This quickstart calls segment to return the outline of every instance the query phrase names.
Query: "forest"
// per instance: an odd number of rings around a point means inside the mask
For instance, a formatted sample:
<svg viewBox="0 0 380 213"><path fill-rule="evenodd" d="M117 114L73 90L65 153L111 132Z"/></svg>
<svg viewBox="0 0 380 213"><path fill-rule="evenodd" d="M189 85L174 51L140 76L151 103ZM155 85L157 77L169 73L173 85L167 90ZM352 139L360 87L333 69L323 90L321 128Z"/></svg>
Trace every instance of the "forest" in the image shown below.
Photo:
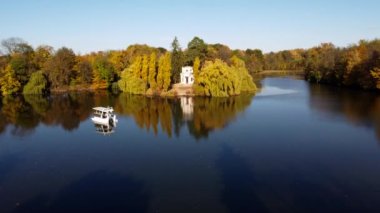
<svg viewBox="0 0 380 213"><path fill-rule="evenodd" d="M86 54L76 54L72 49L65 47L54 50L52 46L42 45L34 48L22 39L18 38L11 38L1 41L0 64L0 89L3 96L14 94L47 94L53 92L61 92L83 90L109 89L115 92L121 91L134 94L159 95L175 95L170 90L172 84L178 83L182 66L193 66L195 79L194 92L200 96L214 96L223 97L240 94L242 92L251 92L257 90L251 76L264 70L303 70L306 80L312 82L323 83L367 89L380 89L380 40L367 41L363 40L347 47L337 47L330 43L324 43L312 48L288 50L276 52L264 53L258 49L234 50L223 44L208 44L198 37L194 37L188 44L186 48L182 49L177 38L173 40L170 50L160 47L153 47L142 44L129 45L126 49L94 52Z"/></svg>

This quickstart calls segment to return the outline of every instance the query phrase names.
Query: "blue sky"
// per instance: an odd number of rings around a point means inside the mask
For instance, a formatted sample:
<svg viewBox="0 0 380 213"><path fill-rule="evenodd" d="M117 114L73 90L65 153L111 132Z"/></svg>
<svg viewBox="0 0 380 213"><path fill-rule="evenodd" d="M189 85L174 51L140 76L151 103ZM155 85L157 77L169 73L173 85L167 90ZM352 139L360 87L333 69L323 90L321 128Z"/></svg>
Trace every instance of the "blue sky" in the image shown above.
<svg viewBox="0 0 380 213"><path fill-rule="evenodd" d="M322 42L332 42L339 46L349 45L363 39L380 38L380 0L374 0L238 0L123 0L60 0L0 0L0 40L10 37L20 37L27 41L35 47L40 44L46 44L58 48L62 46L71 47L76 53L86 53L91 51L115 49L125 49L129 44L143 43L158 47L168 48L175 35L183 47L195 36L199 36L208 43L223 43L233 48L248 49L260 48L265 52L296 48L307 48L317 45Z"/></svg>

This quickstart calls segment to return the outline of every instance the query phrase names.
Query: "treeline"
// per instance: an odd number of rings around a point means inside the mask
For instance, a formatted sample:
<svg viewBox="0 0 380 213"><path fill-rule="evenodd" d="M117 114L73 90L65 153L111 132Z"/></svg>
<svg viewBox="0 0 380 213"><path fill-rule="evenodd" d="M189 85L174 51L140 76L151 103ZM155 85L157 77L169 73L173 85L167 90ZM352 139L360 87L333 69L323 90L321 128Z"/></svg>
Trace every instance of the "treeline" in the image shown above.
<svg viewBox="0 0 380 213"><path fill-rule="evenodd" d="M357 44L344 48L338 48L331 44L323 44L317 47L308 50L308 56L305 61L305 77L308 81L325 83L342 86L355 87L365 89L380 89L380 40L374 40L372 41L361 41Z"/></svg>
<svg viewBox="0 0 380 213"><path fill-rule="evenodd" d="M233 64L232 58L236 57L243 61L248 73L253 73L263 69L263 53L259 50L232 50L227 46L219 44L207 44L201 39L197 37L189 42L186 49L182 50L176 37L170 51L163 48L156 48L145 45L132 45L123 50L102 51L81 55L75 54L73 50L66 47L55 50L50 46L43 45L34 48L26 42L18 38L5 39L1 42L0 63L0 86L2 95L16 94L20 93L29 94L42 94L59 91L77 90L112 89L127 91L138 94L145 92L151 93L168 91L172 83L178 83L182 66L193 66L196 59L200 61L197 68L201 74L203 66L219 60L231 68ZM233 85L233 90L238 90L239 85ZM237 92L229 92L232 88L226 89L228 94ZM203 93L215 94L210 91Z"/></svg>
<svg viewBox="0 0 380 213"><path fill-rule="evenodd" d="M282 51L275 53L270 53L265 55L265 68L272 70L303 70L305 75L305 79L311 82L323 83L341 86L353 87L365 89L380 89L380 40L376 39L375 40L369 41L361 40L356 44L341 48L337 47L330 43L324 43L318 46L308 49L299 49Z"/></svg>

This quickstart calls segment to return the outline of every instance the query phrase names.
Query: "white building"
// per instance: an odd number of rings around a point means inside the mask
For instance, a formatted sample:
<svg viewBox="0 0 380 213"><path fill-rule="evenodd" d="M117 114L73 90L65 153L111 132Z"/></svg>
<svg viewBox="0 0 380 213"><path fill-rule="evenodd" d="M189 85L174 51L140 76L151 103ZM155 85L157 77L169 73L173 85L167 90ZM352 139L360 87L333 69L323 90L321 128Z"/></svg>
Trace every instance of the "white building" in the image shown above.
<svg viewBox="0 0 380 213"><path fill-rule="evenodd" d="M182 71L180 75L180 78L181 84L190 85L192 85L194 83L193 68L194 67L188 66L184 67L182 67Z"/></svg>

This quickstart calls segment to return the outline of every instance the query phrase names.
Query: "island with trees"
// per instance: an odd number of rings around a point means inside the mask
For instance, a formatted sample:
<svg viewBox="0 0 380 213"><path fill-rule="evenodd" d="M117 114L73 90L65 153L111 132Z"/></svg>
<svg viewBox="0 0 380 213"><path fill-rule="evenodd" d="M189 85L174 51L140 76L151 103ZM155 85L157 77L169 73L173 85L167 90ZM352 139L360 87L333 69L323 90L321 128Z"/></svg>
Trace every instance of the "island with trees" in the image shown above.
<svg viewBox="0 0 380 213"><path fill-rule="evenodd" d="M160 47L156 48L141 44L131 45L127 49L93 52L86 54L75 54L73 50L66 47L55 50L50 46L42 45L34 48L26 42L18 38L9 38L1 42L0 65L0 88L2 96L17 94L45 94L58 92L105 89L140 95L157 96L177 96L174 86L180 82L180 74L183 66L192 66L194 75L194 82L192 95L202 96L226 97L248 92L255 92L256 88L252 76L265 70L299 70L303 72L305 79L311 82L322 83L373 90L380 90L380 40L362 41L348 47L337 47L330 43L324 43L314 48L287 50L263 54L260 49L234 50L223 44L208 44L198 37L194 37L188 44L186 49L182 50L176 37L173 41L170 51Z"/></svg>

